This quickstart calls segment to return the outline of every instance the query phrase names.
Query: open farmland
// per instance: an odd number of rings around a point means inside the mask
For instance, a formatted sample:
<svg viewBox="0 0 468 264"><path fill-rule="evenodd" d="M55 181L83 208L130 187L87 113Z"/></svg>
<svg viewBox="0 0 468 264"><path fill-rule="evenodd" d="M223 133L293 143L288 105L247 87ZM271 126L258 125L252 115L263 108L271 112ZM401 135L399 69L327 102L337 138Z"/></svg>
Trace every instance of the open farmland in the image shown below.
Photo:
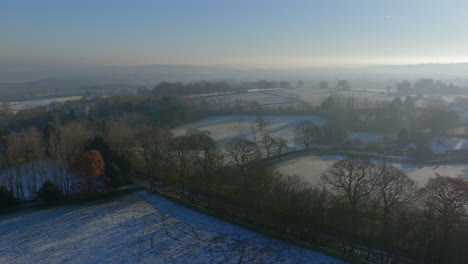
<svg viewBox="0 0 468 264"><path fill-rule="evenodd" d="M16 112L23 109L28 109L42 106L46 106L52 103L62 103L68 101L78 100L82 98L82 96L70 96L66 97L50 98L41 99L37 99L21 101L13 101L9 102L11 109L15 112Z"/></svg>
<svg viewBox="0 0 468 264"><path fill-rule="evenodd" d="M242 100L248 102L256 102L261 105L268 104L275 104L294 103L299 101L308 103L314 106L318 106L322 103L324 99L331 95L332 93L345 96L354 96L361 99L365 98L370 101L392 101L396 96L395 94L387 93L383 90L379 92L359 90L347 90L347 91L332 89L297 88L292 89L274 89L270 90L231 94L206 97L205 100L228 101Z"/></svg>
<svg viewBox="0 0 468 264"><path fill-rule="evenodd" d="M292 175L297 175L316 185L320 183L320 177L322 172L336 161L345 158L344 156L332 155L306 155L302 156L295 156L290 159L283 160L274 165L281 173ZM436 172L442 175L468 180L468 166L465 164L441 164L441 165L417 163L407 163L391 162L403 171L421 187L427 182L429 178L435 177ZM379 162L379 160L371 160L374 162Z"/></svg>
<svg viewBox="0 0 468 264"><path fill-rule="evenodd" d="M157 263L342 263L342 262L317 252L305 249L271 238L259 234L181 206L160 197L144 191L139 191L107 201L94 202L83 205L72 205L42 210L28 209L2 216L0 223L0 263Z"/></svg>
<svg viewBox="0 0 468 264"><path fill-rule="evenodd" d="M177 135L185 134L186 129L193 128L210 131L213 138L220 144L224 144L235 138L243 138L254 141L260 140L263 135L269 135L273 137L277 137L281 136L288 140L289 147L294 148L296 147L294 140L294 128L301 120L309 120L317 125L321 125L325 123L324 119L318 116L312 115L298 115L294 116L278 115L269 115L264 117L267 122L266 128L262 132L255 126L254 121L256 117L255 115L229 115L225 116L215 116L206 118L197 122L186 124L172 131Z"/></svg>
<svg viewBox="0 0 468 264"><path fill-rule="evenodd" d="M267 124L262 132L254 125L255 115L226 115L224 116L215 116L206 118L199 121L187 124L179 127L173 130L175 135L181 135L185 133L187 129L193 128L210 131L213 138L220 144L224 144L235 138L244 138L255 142L261 139L265 135L269 135L273 137L284 137L288 142L288 146L290 150L299 149L303 147L294 142L294 129L299 122L303 120L310 120L316 125L320 126L326 123L326 119L316 115L268 115L264 116ZM382 134L374 133L362 133L348 132L349 139L358 139L363 143L368 143L377 139Z"/></svg>

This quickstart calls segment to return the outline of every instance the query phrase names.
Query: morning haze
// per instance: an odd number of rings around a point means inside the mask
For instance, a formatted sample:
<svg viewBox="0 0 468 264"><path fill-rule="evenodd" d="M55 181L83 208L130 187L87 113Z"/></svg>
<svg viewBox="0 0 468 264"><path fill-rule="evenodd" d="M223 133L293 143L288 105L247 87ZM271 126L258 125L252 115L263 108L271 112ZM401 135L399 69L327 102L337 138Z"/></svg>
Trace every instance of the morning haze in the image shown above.
<svg viewBox="0 0 468 264"><path fill-rule="evenodd" d="M468 264L468 56L468 1L406 0L383 1L359 0L232 0L80 0L0 0L0 203L0 263L291 263Z"/></svg>

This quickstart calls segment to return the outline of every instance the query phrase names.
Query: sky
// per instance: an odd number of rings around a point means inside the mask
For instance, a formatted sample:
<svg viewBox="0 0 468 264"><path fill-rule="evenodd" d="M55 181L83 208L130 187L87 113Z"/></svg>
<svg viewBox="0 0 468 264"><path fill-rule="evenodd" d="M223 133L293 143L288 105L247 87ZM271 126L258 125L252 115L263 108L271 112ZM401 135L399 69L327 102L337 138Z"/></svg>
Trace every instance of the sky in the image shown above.
<svg viewBox="0 0 468 264"><path fill-rule="evenodd" d="M399 64L468 62L468 14L468 1L458 0L131 0L0 0L0 64L109 65L182 64L213 64L291 67L325 65Z"/></svg>

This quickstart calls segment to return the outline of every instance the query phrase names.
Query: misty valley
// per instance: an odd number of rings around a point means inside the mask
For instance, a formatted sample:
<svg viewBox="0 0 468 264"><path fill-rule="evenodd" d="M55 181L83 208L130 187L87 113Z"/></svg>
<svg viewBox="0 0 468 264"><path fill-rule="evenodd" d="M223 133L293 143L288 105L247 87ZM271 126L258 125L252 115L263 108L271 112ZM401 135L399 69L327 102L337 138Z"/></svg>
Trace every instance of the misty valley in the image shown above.
<svg viewBox="0 0 468 264"><path fill-rule="evenodd" d="M106 263L243 264L257 263L324 264L464 264L468 263L468 68L467 1L288 0L205 0L201 1L133 0L28 1L0 0L0 236L0 264Z"/></svg>

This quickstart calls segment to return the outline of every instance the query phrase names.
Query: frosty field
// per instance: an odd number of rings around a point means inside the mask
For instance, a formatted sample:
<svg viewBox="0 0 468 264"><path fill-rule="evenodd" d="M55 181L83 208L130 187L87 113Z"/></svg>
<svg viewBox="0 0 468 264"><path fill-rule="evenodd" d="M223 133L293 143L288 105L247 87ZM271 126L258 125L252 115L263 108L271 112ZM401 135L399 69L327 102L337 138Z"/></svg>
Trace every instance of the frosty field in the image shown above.
<svg viewBox="0 0 468 264"><path fill-rule="evenodd" d="M289 244L276 239L270 238L229 223L178 205L159 196L142 191L138 191L107 201L90 203L83 205L71 205L48 209L27 209L0 216L0 263L164 263L344 263L326 255Z"/></svg>
<svg viewBox="0 0 468 264"><path fill-rule="evenodd" d="M275 89L264 91L260 91L213 96L205 98L206 100L229 101L241 100L247 102L256 102L260 104L287 103L293 103L299 101L306 102L314 106L319 106L323 101L326 98L333 93L345 96L354 96L357 98L365 98L374 101L390 101L394 99L395 95L386 93L382 91L378 92L374 91L354 90L345 91L333 89L321 89L307 88L284 89Z"/></svg>
<svg viewBox="0 0 468 264"><path fill-rule="evenodd" d="M37 99L22 101L13 101L9 102L11 107L14 112L16 112L23 109L35 108L36 107L49 105L50 103L57 102L63 102L77 100L81 99L81 96L70 96L66 97L51 98L43 99Z"/></svg>
<svg viewBox="0 0 468 264"><path fill-rule="evenodd" d="M305 179L315 185L320 183L320 177L322 172L336 161L346 157L335 155L305 155L307 156L293 157L293 158L278 162L275 166L282 173L290 175L297 175ZM391 162L403 171L421 187L431 178L434 177L436 172L442 175L468 180L468 166L465 164L441 164L443 165L425 164L403 163ZM374 162L380 162L377 160L371 160Z"/></svg>
<svg viewBox="0 0 468 264"><path fill-rule="evenodd" d="M269 135L273 137L283 136L288 142L289 147L295 147L293 130L298 123L303 120L309 120L318 125L324 124L325 120L319 116L311 115L294 115L290 116L284 115L268 115L264 117L267 122L267 124L263 131L261 131L255 126L254 121L256 117L255 115L228 115L224 116L215 116L206 118L197 122L186 124L172 131L177 135L184 134L188 128L196 128L202 130L206 130L211 132L211 136L220 144L224 144L235 138L245 138L252 141L259 141L263 135Z"/></svg>
<svg viewBox="0 0 468 264"><path fill-rule="evenodd" d="M188 128L195 128L210 131L213 138L222 145L236 138L244 138L255 142L260 140L265 135L269 135L273 137L284 137L288 142L288 147L292 150L304 147L294 142L294 129L299 122L303 120L310 120L316 125L320 126L327 122L325 119L316 115L264 115L267 124L262 132L254 123L256 115L227 115L223 116L212 116L199 121L187 124L179 127L173 130L175 135L181 135L185 133ZM374 133L360 133L348 132L349 139L358 139L364 143L368 143L378 138L382 134Z"/></svg>

